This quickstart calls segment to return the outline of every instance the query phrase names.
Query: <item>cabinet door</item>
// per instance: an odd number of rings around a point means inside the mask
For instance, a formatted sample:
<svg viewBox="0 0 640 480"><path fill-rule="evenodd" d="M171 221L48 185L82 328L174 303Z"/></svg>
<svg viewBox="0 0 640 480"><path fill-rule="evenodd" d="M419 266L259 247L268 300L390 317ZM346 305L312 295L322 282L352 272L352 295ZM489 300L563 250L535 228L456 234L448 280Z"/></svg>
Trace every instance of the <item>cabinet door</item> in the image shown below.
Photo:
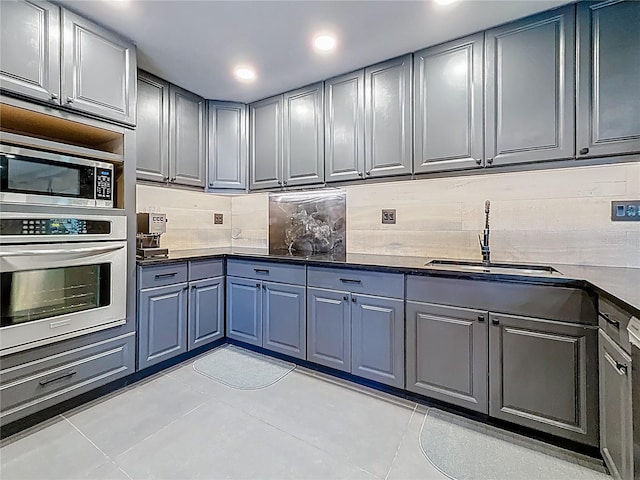
<svg viewBox="0 0 640 480"><path fill-rule="evenodd" d="M480 167L483 162L483 56L484 37L482 33L424 50L414 54L415 85L414 83L415 106L414 169L415 173Z"/></svg>
<svg viewBox="0 0 640 480"><path fill-rule="evenodd" d="M343 371L350 372L351 368L351 342L350 295L346 292L335 291L312 288L307 288L308 309L307 328L307 360Z"/></svg>
<svg viewBox="0 0 640 480"><path fill-rule="evenodd" d="M45 101L59 102L60 86L60 53L59 46L60 36L59 7L46 2L21 0L0 2L0 56L2 60L0 70L0 88L11 92Z"/></svg>
<svg viewBox="0 0 640 480"><path fill-rule="evenodd" d="M235 277L227 277L227 303L226 336L230 338L234 339L258 346L262 346L262 298L261 281Z"/></svg>
<svg viewBox="0 0 640 480"><path fill-rule="evenodd" d="M165 182L169 180L168 165L169 141L169 84L164 81L145 72L139 71L137 80L138 84L136 142L136 160L137 177L140 179Z"/></svg>
<svg viewBox="0 0 640 480"><path fill-rule="evenodd" d="M418 393L483 413L488 413L488 358L488 315L486 311L407 301L407 352L406 357L407 379L407 390Z"/></svg>
<svg viewBox="0 0 640 480"><path fill-rule="evenodd" d="M501 315L490 313L490 399L489 412L491 416L592 446L598 446L598 409L597 328L524 317Z"/></svg>
<svg viewBox="0 0 640 480"><path fill-rule="evenodd" d="M132 43L89 21L62 8L63 41L62 46L62 104L74 109L135 126L136 116L136 49Z"/></svg>
<svg viewBox="0 0 640 480"><path fill-rule="evenodd" d="M230 189L245 190L247 185L246 178L248 156L246 108L244 104L224 102L216 102L208 101L208 121L209 142L208 157L208 187L216 189Z"/></svg>
<svg viewBox="0 0 640 480"><path fill-rule="evenodd" d="M142 369L178 355L187 351L187 292L188 288L186 282L162 287L140 290L139 294L138 331L138 368Z"/></svg>
<svg viewBox="0 0 640 480"><path fill-rule="evenodd" d="M631 380L631 358L604 333L600 330L599 339L600 438L600 447L606 464L614 479L632 480L634 468L633 447L633 432Z"/></svg>
<svg viewBox="0 0 640 480"><path fill-rule="evenodd" d="M571 5L493 29L485 32L486 63L485 148L486 163L496 165L570 158L574 157L575 55L575 6Z"/></svg>
<svg viewBox="0 0 640 480"><path fill-rule="evenodd" d="M282 116L283 96L279 95L250 105L250 188L254 189L278 187L282 185Z"/></svg>
<svg viewBox="0 0 640 480"><path fill-rule="evenodd" d="M224 317L224 276L215 278L196 281L190 283L188 326L188 349L190 350L205 344L210 343L223 337L224 335L223 321Z"/></svg>
<svg viewBox="0 0 640 480"><path fill-rule="evenodd" d="M412 55L410 54L365 68L365 152L366 176L373 177L407 174L412 173L412 88Z"/></svg>
<svg viewBox="0 0 640 480"><path fill-rule="evenodd" d="M306 299L304 286L292 285L267 282L263 282L263 344L264 348L302 359L306 359Z"/></svg>
<svg viewBox="0 0 640 480"><path fill-rule="evenodd" d="M283 97L284 106L283 115L283 185L290 186L324 183L324 131L323 98L324 86L321 82L314 85L286 93Z"/></svg>
<svg viewBox="0 0 640 480"><path fill-rule="evenodd" d="M604 2L578 2L578 86L576 148L577 156L594 156L613 155L640 152L640 92L640 1L608 1Z"/></svg>
<svg viewBox="0 0 640 480"><path fill-rule="evenodd" d="M205 181L205 141L206 131L205 100L202 98L176 86L170 85L170 120L169 127L170 133L169 166L170 182L190 186L204 187Z"/></svg>
<svg viewBox="0 0 640 480"><path fill-rule="evenodd" d="M364 88L364 70L358 71L325 81L325 181L329 182L358 179L364 177L364 105L365 101Z"/></svg>
<svg viewBox="0 0 640 480"><path fill-rule="evenodd" d="M351 314L352 324L352 354L351 373L372 380L399 388L404 388L404 300L352 294L351 298L352 302Z"/></svg>

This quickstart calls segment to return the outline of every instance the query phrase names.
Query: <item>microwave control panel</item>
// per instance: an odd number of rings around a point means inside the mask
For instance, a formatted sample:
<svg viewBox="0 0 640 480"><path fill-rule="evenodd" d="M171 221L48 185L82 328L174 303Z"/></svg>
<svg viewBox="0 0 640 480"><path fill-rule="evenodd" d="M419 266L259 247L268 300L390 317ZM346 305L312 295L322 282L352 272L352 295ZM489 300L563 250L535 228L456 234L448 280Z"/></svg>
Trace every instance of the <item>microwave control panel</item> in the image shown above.
<svg viewBox="0 0 640 480"><path fill-rule="evenodd" d="M0 219L0 236L10 235L14 236L51 235L77 235L106 234L110 233L111 225L110 221L90 220L71 218L26 218L22 219Z"/></svg>
<svg viewBox="0 0 640 480"><path fill-rule="evenodd" d="M112 170L107 169L103 168L96 168L96 178L95 182L96 194L96 200L112 200Z"/></svg>

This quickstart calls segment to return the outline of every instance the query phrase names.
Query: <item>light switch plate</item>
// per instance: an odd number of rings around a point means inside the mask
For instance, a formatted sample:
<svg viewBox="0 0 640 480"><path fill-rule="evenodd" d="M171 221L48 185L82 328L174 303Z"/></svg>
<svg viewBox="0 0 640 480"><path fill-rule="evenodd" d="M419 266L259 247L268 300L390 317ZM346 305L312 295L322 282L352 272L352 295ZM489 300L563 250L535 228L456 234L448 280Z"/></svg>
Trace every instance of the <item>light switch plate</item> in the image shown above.
<svg viewBox="0 0 640 480"><path fill-rule="evenodd" d="M219 225L223 224L223 214L219 213L214 213L214 224Z"/></svg>
<svg viewBox="0 0 640 480"><path fill-rule="evenodd" d="M395 224L396 222L396 209L382 209L382 224Z"/></svg>
<svg viewBox="0 0 640 480"><path fill-rule="evenodd" d="M640 200L624 201L616 200L611 202L611 221L640 221Z"/></svg>

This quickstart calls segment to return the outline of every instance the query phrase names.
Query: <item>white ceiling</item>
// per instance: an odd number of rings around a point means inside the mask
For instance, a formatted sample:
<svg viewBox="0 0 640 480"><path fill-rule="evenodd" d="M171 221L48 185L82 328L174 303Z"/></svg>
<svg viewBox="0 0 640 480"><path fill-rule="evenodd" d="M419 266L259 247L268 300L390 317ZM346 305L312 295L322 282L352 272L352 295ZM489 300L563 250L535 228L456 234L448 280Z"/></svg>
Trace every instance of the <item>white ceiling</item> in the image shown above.
<svg viewBox="0 0 640 480"><path fill-rule="evenodd" d="M133 40L138 48L138 62L140 67L206 98L250 102L381 61L402 54L453 39L524 16L571 2L564 0L465 0L445 6L435 4L430 0L406 1L236 1L120 0L59 0L60 4ZM330 30L338 36L338 49L330 55L317 55L311 47L311 38L319 30ZM237 63L253 64L257 71L257 80L252 84L240 84L231 73Z"/></svg>

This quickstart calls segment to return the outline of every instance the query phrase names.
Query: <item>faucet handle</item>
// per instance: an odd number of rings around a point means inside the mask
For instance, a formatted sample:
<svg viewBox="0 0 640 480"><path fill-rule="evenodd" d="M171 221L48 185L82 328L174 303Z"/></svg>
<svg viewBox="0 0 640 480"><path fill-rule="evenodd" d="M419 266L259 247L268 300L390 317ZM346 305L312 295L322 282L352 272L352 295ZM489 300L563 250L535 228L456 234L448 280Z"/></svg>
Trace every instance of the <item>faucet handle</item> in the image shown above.
<svg viewBox="0 0 640 480"><path fill-rule="evenodd" d="M488 214L490 210L490 202L491 201L487 200L485 202L485 213Z"/></svg>
<svg viewBox="0 0 640 480"><path fill-rule="evenodd" d="M481 249L482 249L486 246L483 243L482 238L480 234L478 234L478 238Z"/></svg>

